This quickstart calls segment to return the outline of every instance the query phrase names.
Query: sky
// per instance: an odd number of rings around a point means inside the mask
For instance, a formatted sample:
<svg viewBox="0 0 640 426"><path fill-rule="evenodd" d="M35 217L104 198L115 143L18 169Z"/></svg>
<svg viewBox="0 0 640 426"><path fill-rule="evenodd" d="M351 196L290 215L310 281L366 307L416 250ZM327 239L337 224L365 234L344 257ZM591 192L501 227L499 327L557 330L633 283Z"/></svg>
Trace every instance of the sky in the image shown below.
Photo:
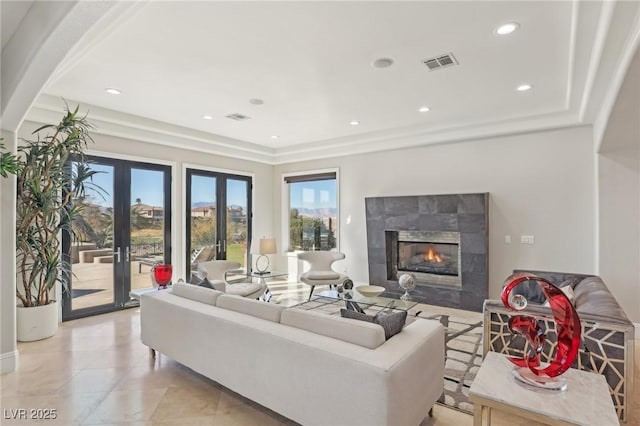
<svg viewBox="0 0 640 426"><path fill-rule="evenodd" d="M163 181L163 175L161 171L132 168L131 173L131 205L136 204L136 200L140 198L142 204L162 207L164 202ZM88 191L95 203L103 206L112 207L112 196L114 188L113 177L113 167L108 165L92 164L92 169L99 172L93 178L93 183L101 187L104 191L101 196L98 191ZM216 200L215 190L216 186L216 178L201 176L193 176L192 185L192 203L207 203L215 204ZM246 181L227 179L227 205L238 205L247 208L246 191Z"/></svg>
<svg viewBox="0 0 640 426"><path fill-rule="evenodd" d="M136 199L140 197L141 203L153 206L162 206L164 202L163 177L163 172L154 170L131 169L131 204L136 204ZM103 191L88 191L92 197L92 201L102 206L113 207L114 177L114 168L108 165L92 164L91 169L100 172L93 176L93 183L103 189Z"/></svg>

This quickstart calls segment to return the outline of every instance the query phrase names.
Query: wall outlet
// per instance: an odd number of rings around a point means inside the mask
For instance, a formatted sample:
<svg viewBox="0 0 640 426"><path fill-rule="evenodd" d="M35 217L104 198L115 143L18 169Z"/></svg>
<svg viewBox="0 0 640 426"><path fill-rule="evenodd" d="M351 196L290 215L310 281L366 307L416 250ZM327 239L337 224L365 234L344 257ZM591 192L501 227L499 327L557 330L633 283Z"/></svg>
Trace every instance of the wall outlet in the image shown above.
<svg viewBox="0 0 640 426"><path fill-rule="evenodd" d="M533 235L521 235L520 243L523 244L535 244L535 239Z"/></svg>
<svg viewBox="0 0 640 426"><path fill-rule="evenodd" d="M504 238L504 243L507 244L511 244L511 236L509 235L505 235Z"/></svg>

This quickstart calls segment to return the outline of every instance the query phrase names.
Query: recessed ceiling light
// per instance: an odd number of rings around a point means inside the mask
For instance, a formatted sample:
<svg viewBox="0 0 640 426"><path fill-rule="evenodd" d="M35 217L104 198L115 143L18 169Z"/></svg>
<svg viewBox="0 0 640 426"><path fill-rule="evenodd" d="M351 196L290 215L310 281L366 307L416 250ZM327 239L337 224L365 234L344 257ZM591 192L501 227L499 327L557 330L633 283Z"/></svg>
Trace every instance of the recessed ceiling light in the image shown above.
<svg viewBox="0 0 640 426"><path fill-rule="evenodd" d="M119 89L113 88L106 88L105 91L110 94L114 95L118 95L122 93L121 92Z"/></svg>
<svg viewBox="0 0 640 426"><path fill-rule="evenodd" d="M354 120L350 122L350 125L355 126L357 126L361 123L358 121Z"/></svg>
<svg viewBox="0 0 640 426"><path fill-rule="evenodd" d="M495 34L500 35L506 35L510 34L519 28L519 24L515 22L510 22L512 23L508 23L501 25L495 29Z"/></svg>
<svg viewBox="0 0 640 426"><path fill-rule="evenodd" d="M264 103L263 99L253 98L249 100L249 104L250 103L254 105L263 105Z"/></svg>
<svg viewBox="0 0 640 426"><path fill-rule="evenodd" d="M374 61L372 65L376 68L386 68L391 66L394 62L391 58L379 58Z"/></svg>
<svg viewBox="0 0 640 426"><path fill-rule="evenodd" d="M210 115L203 115L202 118L206 120L211 120L214 118Z"/></svg>
<svg viewBox="0 0 640 426"><path fill-rule="evenodd" d="M273 135L272 134L271 139L275 139L274 140L279 138L279 136L277 135Z"/></svg>
<svg viewBox="0 0 640 426"><path fill-rule="evenodd" d="M529 84L522 84L518 86L517 86L516 90L520 92L524 92L528 91L532 89L532 86Z"/></svg>
<svg viewBox="0 0 640 426"><path fill-rule="evenodd" d="M430 108L425 106L418 108L419 113L420 112L429 112L430 110Z"/></svg>

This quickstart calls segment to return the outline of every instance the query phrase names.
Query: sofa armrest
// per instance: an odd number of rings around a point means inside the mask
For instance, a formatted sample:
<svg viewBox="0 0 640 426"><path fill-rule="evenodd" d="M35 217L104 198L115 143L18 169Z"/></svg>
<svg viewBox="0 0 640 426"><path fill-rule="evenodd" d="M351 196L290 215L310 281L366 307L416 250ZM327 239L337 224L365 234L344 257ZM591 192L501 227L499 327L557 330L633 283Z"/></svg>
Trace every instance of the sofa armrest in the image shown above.
<svg viewBox="0 0 640 426"><path fill-rule="evenodd" d="M634 325L626 319L579 312L582 329L582 341L578 356L572 367L587 371L592 371L604 375L609 386L613 402L620 419L626 422L633 392L634 332ZM520 336L513 335L508 328L508 321L511 316L522 313L508 310L500 300L485 300L483 311L484 317L483 354L491 351L514 356L524 356L526 341ZM528 305L524 314L537 318L547 336L542 353L542 361L548 362L552 359L556 344L555 325L550 308L536 305Z"/></svg>

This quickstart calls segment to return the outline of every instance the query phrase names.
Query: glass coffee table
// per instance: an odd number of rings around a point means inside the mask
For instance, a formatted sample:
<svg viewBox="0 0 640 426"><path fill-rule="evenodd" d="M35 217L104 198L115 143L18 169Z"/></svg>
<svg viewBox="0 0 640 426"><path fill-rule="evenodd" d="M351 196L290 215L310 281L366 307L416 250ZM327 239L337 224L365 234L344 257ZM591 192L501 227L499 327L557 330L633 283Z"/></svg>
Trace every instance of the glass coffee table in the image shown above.
<svg viewBox="0 0 640 426"><path fill-rule="evenodd" d="M375 310L401 310L408 311L417 305L418 302L409 300L409 301L378 296L374 297L366 297L362 295L356 290L350 290L340 293L336 290L327 290L315 294L311 302L318 303L334 304L340 301L344 302L346 307L350 307L355 310L361 312L371 308L379 308Z"/></svg>

